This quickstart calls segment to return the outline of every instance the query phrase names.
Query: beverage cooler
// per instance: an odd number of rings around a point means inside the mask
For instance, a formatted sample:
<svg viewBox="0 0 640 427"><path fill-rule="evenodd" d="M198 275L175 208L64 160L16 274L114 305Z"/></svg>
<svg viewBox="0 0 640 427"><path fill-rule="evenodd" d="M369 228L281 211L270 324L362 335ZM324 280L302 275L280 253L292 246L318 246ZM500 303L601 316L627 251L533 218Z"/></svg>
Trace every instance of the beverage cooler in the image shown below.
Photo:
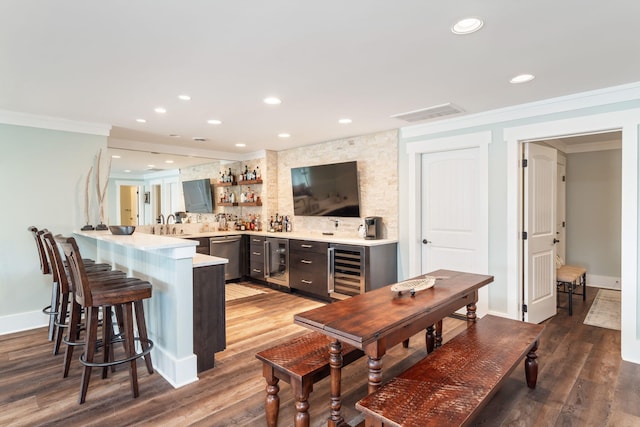
<svg viewBox="0 0 640 427"><path fill-rule="evenodd" d="M336 299L345 299L365 292L365 251L363 247L358 246L335 244L331 244L328 252L329 262L329 283L328 285L330 297Z"/></svg>
<svg viewBox="0 0 640 427"><path fill-rule="evenodd" d="M289 241L285 238L268 237L264 243L265 247L264 253L265 255L265 277L268 282L287 287L289 287Z"/></svg>

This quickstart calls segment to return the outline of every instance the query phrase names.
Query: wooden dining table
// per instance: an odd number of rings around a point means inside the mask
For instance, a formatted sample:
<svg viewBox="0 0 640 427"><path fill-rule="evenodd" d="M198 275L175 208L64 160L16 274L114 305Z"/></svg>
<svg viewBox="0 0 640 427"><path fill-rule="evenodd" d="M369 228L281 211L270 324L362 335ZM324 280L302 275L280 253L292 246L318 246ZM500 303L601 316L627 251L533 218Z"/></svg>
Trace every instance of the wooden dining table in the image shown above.
<svg viewBox="0 0 640 427"><path fill-rule="evenodd" d="M331 378L331 392L329 426L340 426L345 424L341 412L341 389L342 343L348 343L364 351L368 358L368 388L369 394L379 388L382 382L382 358L388 349L407 340L415 334L423 330L427 331L427 343L433 342L433 326L449 315L467 306L467 321L475 321L478 296L478 289L492 282L494 276L477 274L448 270L439 270L410 279L412 281L430 276L436 278L435 285L430 288L413 293L408 291L398 292L393 290L391 285L294 315L294 323L324 334L331 340L329 354Z"/></svg>

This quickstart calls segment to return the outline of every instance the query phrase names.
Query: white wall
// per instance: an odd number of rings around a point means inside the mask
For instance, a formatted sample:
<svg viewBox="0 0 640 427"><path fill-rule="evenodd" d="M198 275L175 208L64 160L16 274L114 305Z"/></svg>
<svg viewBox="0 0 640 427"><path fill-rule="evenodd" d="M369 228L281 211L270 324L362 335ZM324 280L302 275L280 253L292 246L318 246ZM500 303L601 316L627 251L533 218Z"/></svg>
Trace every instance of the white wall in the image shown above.
<svg viewBox="0 0 640 427"><path fill-rule="evenodd" d="M96 155L101 147L106 148L106 136L101 136L12 125L0 124L0 198L3 202L5 218L0 223L0 306L0 334L46 324L49 320L39 312L44 306L49 305L51 292L51 276L44 277L40 271L35 243L27 228L32 225L38 228L46 228L55 233L67 234L85 224L84 205L85 179ZM95 226L98 217L96 199L91 202L92 221Z"/></svg>
<svg viewBox="0 0 640 427"><path fill-rule="evenodd" d="M566 201L567 239L566 263L584 266L590 275L605 276L619 279L621 270L621 175L622 153L620 149L567 154Z"/></svg>
<svg viewBox="0 0 640 427"><path fill-rule="evenodd" d="M496 277L489 290L489 311L518 319L521 314L522 293L521 272L521 243L519 239L521 213L518 195L521 182L518 144L528 137L532 140L600 131L622 129L623 138L622 185L622 226L625 231L622 236L622 287L623 295L622 318L622 354L625 360L640 362L640 318L637 311L640 295L636 278L638 274L638 206L638 161L637 154L640 99L640 84L633 84L508 108L480 114L402 129L399 147L399 188L405 188L410 180L415 180L419 177L409 175L407 144L420 140L440 138L453 135L463 135L489 130L493 134L489 150L490 187L489 196L490 215L489 247L489 271ZM407 210L407 196L400 192L400 276L405 278L413 262L408 255L408 222L413 214Z"/></svg>

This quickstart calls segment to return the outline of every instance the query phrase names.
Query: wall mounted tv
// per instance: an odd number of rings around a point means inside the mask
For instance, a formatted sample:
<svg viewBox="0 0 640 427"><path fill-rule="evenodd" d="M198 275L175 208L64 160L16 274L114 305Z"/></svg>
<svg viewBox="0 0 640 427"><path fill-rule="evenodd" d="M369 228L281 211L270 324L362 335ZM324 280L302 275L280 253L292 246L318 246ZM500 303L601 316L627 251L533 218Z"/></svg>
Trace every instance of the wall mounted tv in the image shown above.
<svg viewBox="0 0 640 427"><path fill-rule="evenodd" d="M213 195L214 189L213 184L213 180L209 179L197 179L199 180L185 181L182 182L183 188L183 192L185 203L185 210L190 213L213 213L214 204L213 201L215 197Z"/></svg>
<svg viewBox="0 0 640 427"><path fill-rule="evenodd" d="M349 162L292 168L291 172L294 212L295 216L319 216L360 217L359 189L356 160Z"/></svg>

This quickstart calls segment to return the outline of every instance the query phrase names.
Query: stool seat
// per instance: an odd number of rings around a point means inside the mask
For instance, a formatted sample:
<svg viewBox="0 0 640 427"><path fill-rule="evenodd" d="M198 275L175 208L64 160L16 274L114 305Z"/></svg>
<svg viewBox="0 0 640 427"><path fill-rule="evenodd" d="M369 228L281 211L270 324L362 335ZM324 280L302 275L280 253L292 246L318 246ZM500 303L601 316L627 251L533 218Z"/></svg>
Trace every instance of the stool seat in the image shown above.
<svg viewBox="0 0 640 427"><path fill-rule="evenodd" d="M556 269L556 282L558 294L561 293L568 293L568 309L569 315L573 315L573 295L582 295L584 301L586 301L586 276L587 270L583 267L575 265L562 265ZM582 292L580 293L574 292L578 286L582 286Z"/></svg>

